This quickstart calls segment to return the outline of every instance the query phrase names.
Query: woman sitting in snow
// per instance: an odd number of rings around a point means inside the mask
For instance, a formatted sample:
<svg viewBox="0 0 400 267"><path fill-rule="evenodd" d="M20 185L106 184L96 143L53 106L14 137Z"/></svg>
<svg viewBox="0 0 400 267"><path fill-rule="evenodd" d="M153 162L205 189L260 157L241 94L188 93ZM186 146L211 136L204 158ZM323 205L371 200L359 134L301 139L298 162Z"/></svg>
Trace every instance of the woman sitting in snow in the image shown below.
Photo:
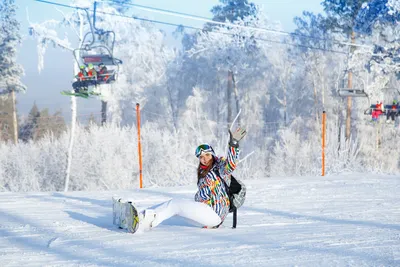
<svg viewBox="0 0 400 267"><path fill-rule="evenodd" d="M137 230L137 226L143 230L149 229L158 225L173 216L178 215L196 222L202 226L211 228L220 226L229 212L230 201L222 178L229 184L230 175L235 169L239 154L239 142L246 134L246 130L242 128L238 128L235 132L230 133L229 145L227 158L217 157L212 147L207 144L203 144L197 147L195 154L199 161L199 165L197 169L197 182L198 192L196 193L193 201L182 199L173 199L142 211L138 216L139 225L135 225L135 219L131 226L127 225L129 231L134 232ZM132 227L136 229L129 229L129 227Z"/></svg>

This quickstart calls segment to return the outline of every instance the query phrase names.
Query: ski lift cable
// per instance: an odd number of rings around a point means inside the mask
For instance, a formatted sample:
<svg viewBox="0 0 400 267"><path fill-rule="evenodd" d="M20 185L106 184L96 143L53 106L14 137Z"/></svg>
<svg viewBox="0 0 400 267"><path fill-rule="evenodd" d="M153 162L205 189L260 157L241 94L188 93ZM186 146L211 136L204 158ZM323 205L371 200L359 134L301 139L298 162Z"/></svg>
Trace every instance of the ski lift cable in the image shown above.
<svg viewBox="0 0 400 267"><path fill-rule="evenodd" d="M68 8L83 10L87 10L90 8L85 8L77 6L73 6L65 4L59 3L54 2L45 0L35 0L36 2L40 2L42 3L54 5Z"/></svg>
<svg viewBox="0 0 400 267"><path fill-rule="evenodd" d="M171 26L180 27L197 30L211 32L215 33L228 35L232 36L236 36L235 34L229 33L215 32L211 30L205 30L201 28L180 24L166 22L154 20L133 16L129 16L100 11L95 12L106 15L121 17L131 19L144 21ZM299 47L322 51L347 55L349 53L345 52L336 50L322 48L303 45L284 42L278 41L262 38L253 38L256 40L268 42L281 44L295 47ZM44 0L36 0L34 1L50 4L57 5L68 8L85 10L86 8L77 7L48 1Z"/></svg>
<svg viewBox="0 0 400 267"><path fill-rule="evenodd" d="M293 36L293 35L302 37L335 43L350 46L367 48L372 50L374 47L366 45L340 41L333 39L327 39L311 36L300 34L292 33L284 31L275 30L264 28L248 26L234 24L232 23L215 21L209 18L199 16L175 11L157 8L141 5L129 3L118 3L113 0L104 0L100 2L111 2L115 4L121 5L126 5L134 7L143 10L151 12L156 13L190 19L206 22L214 24L233 27L247 29L284 35Z"/></svg>
<svg viewBox="0 0 400 267"><path fill-rule="evenodd" d="M262 28L253 27L221 22L214 21L210 19L206 18L202 19L200 16L196 16L183 13L160 9L149 7L142 6L134 4L126 4L124 5L140 6L141 8L154 9L154 12L170 12L176 15L184 16L179 14L185 14L185 16L201 19L206 22L234 27L245 28L256 30L278 33L288 35L298 35L293 33ZM133 16L125 16L123 15L104 12L96 11L100 13L113 16L117 16L140 20L167 25L176 26L182 26L188 28L200 30L205 30L197 27L188 26L181 24L176 24L153 20L146 19ZM345 52L338 51L327 49L306 46L304 45L285 43L270 40L266 39L256 38L254 39L259 40L270 42L280 43L282 44L294 46L307 48L335 53L346 54ZM360 44L344 42L330 39L331 42L349 46L357 47L366 48L370 49L369 53L372 55L382 56L383 54L379 55L372 52L373 46L364 45ZM36 0L34 1L50 4L71 8L81 9L84 10L89 8L84 8L80 7L67 5L44 0ZM305 37L310 38L318 39L318 37L309 36L305 35L299 35ZM102 1L103 2L110 2L122 5L124 4L114 2L109 0ZM330 40L328 39L320 39L321 40Z"/></svg>
<svg viewBox="0 0 400 267"><path fill-rule="evenodd" d="M120 15L104 12L97 12L107 15L116 16L134 19L149 22L166 25L170 26L181 27L196 30L209 32L218 34L222 34L232 36L237 36L236 34L225 32L215 32L212 30L207 30L202 28L180 24L171 23L160 21L142 18L134 16L128 16ZM322 48L303 45L284 42L269 39L256 37L258 38L254 38L254 40L264 41L267 42L281 44L286 45L311 49L335 53L343 54L347 55L349 53L330 49L326 49Z"/></svg>
<svg viewBox="0 0 400 267"><path fill-rule="evenodd" d="M142 18L134 16L130 16L118 15L110 13L102 12L97 12L107 15L111 15L129 18L143 21L161 24L172 26L181 27L202 31L205 31L214 33L227 35L232 36L238 36L234 34L233 33L215 32L211 30L207 30L197 27L189 26L182 24L177 24L160 21ZM335 53L343 54L347 55L347 52L340 51L315 47L303 45L284 42L268 39L264 38L260 38L256 37L258 38L254 38L254 40L264 41L267 42L281 44L286 45L311 49Z"/></svg>

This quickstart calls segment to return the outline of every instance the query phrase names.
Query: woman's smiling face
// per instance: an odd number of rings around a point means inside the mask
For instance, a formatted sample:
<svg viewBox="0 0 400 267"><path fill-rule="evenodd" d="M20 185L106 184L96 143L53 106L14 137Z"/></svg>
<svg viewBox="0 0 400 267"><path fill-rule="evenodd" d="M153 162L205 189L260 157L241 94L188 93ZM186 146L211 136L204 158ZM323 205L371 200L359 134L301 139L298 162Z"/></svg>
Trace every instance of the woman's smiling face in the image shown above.
<svg viewBox="0 0 400 267"><path fill-rule="evenodd" d="M212 154L210 153L202 153L200 156L200 162L202 165L209 166L212 162Z"/></svg>

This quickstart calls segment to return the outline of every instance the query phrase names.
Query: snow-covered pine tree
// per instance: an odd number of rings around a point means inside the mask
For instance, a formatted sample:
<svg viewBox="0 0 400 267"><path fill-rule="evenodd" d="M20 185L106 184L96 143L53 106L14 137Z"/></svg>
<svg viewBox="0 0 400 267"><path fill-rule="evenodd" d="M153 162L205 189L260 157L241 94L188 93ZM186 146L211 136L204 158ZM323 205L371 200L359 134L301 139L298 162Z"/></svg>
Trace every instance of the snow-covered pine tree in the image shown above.
<svg viewBox="0 0 400 267"><path fill-rule="evenodd" d="M399 27L400 14L392 11L388 1L382 1L374 0L364 5L356 20L356 29L359 33L371 36L374 47L374 52L369 63L369 68L373 71L380 75L386 76L394 73L396 74L400 73L400 64L399 62L400 58L398 54L400 47L400 25Z"/></svg>
<svg viewBox="0 0 400 267"><path fill-rule="evenodd" d="M25 91L26 87L20 80L24 73L22 66L16 62L17 51L17 47L21 42L21 37L19 33L19 23L16 18L16 11L17 7L14 0L1 0L0 3L0 74L1 79L0 82L0 95L10 95L13 107L10 115L12 116L13 134L14 143L17 143L18 138L16 109L15 92Z"/></svg>
<svg viewBox="0 0 400 267"><path fill-rule="evenodd" d="M243 19L248 16L256 14L257 8L255 4L250 2L250 4L248 0L220 0L221 5L217 5L212 8L211 11L213 15L213 20L220 22L233 22L239 19Z"/></svg>
<svg viewBox="0 0 400 267"><path fill-rule="evenodd" d="M390 15L391 14L400 14L400 1L398 0L388 0L387 5L389 8Z"/></svg>
<svg viewBox="0 0 400 267"><path fill-rule="evenodd" d="M109 4L112 6L120 13L124 13L128 11L129 9L129 4L130 4L134 1L130 0L114 0Z"/></svg>
<svg viewBox="0 0 400 267"><path fill-rule="evenodd" d="M24 74L24 71L21 65L16 62L17 52L17 48L21 41L21 37L19 32L20 24L15 17L16 17L16 11L17 7L14 0L0 0L0 25L1 29L0 34L0 76L2 79L0 85L0 91L3 93L8 93L12 90L18 91L26 91L26 86L21 82L21 78Z"/></svg>

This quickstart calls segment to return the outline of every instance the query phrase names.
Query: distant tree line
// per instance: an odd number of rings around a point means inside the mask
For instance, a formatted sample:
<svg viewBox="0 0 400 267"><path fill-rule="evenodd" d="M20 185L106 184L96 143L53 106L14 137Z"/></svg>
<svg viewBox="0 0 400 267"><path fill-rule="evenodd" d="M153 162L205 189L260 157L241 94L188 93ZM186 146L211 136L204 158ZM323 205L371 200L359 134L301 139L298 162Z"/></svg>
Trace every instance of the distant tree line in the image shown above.
<svg viewBox="0 0 400 267"><path fill-rule="evenodd" d="M29 113L27 118L18 117L18 132L19 140L24 142L41 140L47 133L57 138L64 132L66 131L66 124L61 111L56 111L55 113L51 114L47 108L39 110L38 106L34 103ZM0 141L12 141L13 138L12 119L12 98L0 98Z"/></svg>

